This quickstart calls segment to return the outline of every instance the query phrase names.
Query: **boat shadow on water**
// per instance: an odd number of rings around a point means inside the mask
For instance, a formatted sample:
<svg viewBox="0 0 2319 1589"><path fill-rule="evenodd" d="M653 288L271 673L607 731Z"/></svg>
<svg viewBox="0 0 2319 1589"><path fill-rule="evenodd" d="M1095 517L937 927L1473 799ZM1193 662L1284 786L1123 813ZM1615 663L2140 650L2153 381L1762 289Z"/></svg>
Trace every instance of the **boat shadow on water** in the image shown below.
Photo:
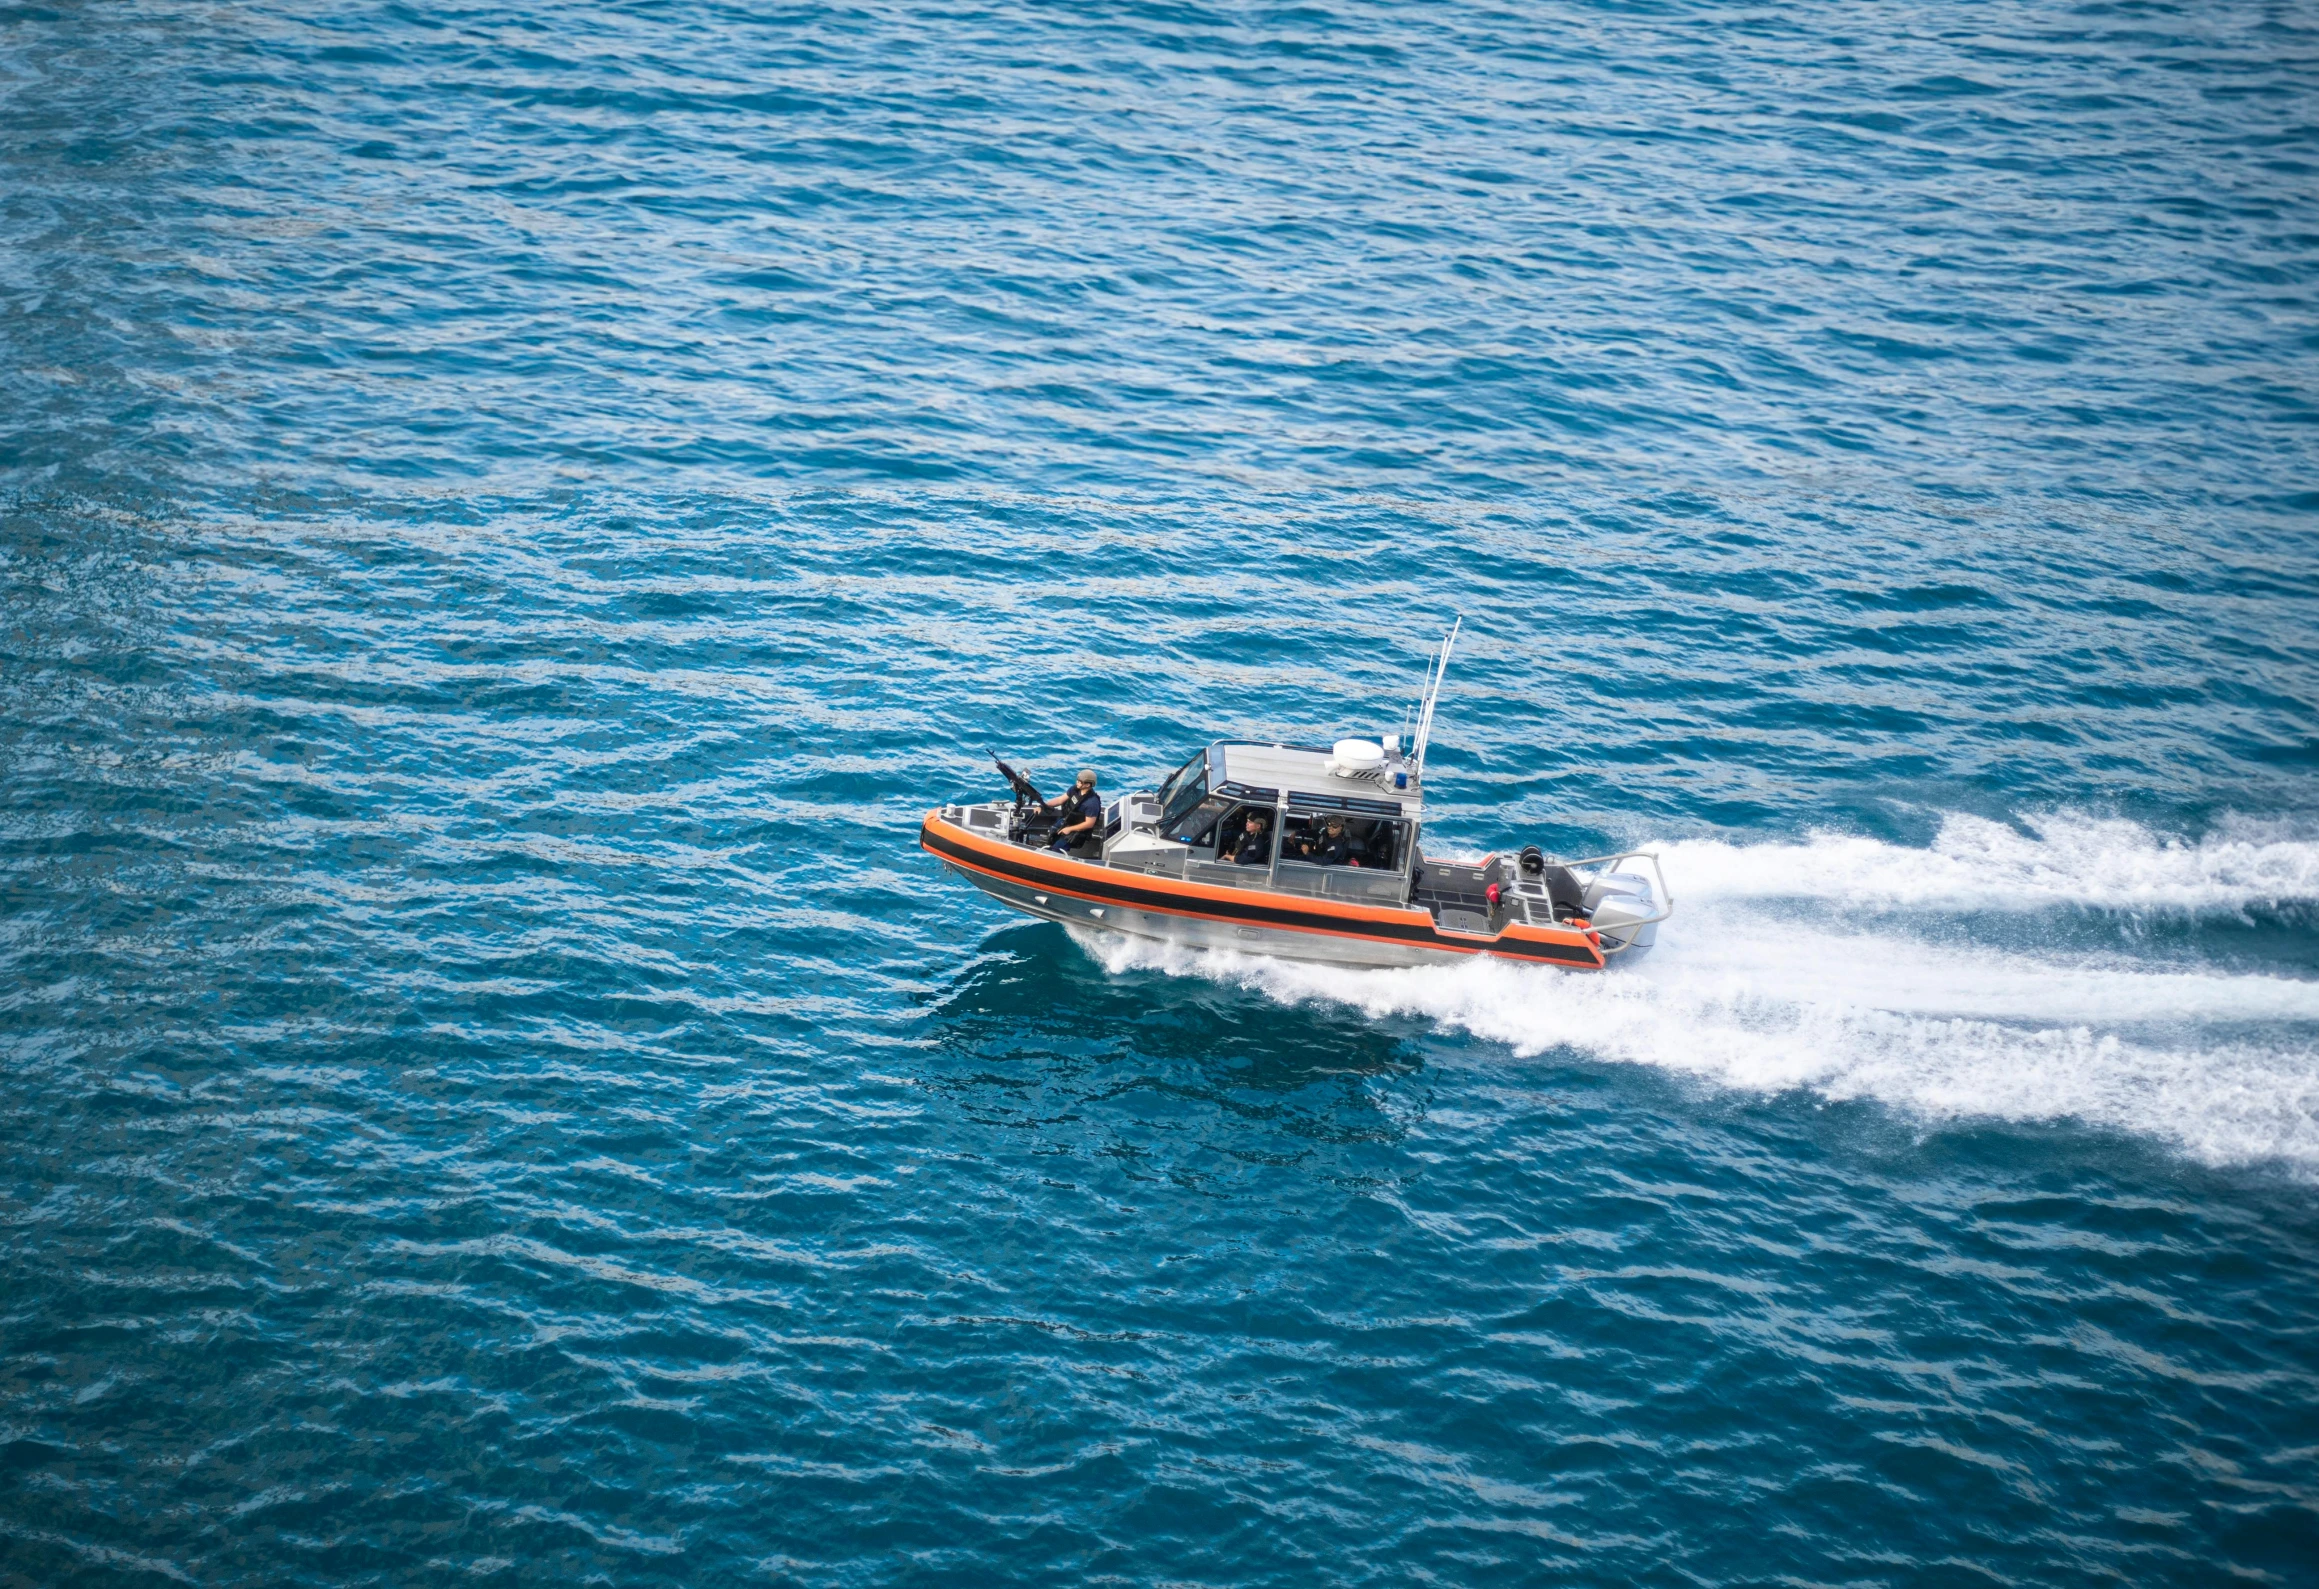
<svg viewBox="0 0 2319 1589"><path fill-rule="evenodd" d="M1208 1150L1251 1162L1283 1163L1306 1159L1319 1145L1397 1142L1424 1113L1428 1093L1418 1047L1407 1037L1347 1012L1282 1005L1231 983L1143 968L1111 973L1054 924L1001 928L942 989L921 996L937 1057L925 1080L980 1122L1037 1130L1059 1140L1088 1133L1114 1140L1102 1151L1120 1153L1130 1137L1147 1149L1188 1134Z"/></svg>

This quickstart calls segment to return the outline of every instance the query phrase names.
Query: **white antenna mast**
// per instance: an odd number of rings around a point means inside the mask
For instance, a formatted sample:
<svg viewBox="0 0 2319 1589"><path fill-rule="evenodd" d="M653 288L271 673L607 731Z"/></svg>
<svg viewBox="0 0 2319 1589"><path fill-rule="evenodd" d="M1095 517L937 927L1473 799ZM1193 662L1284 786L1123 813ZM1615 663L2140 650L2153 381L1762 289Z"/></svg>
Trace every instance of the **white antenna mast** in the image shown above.
<svg viewBox="0 0 2319 1589"><path fill-rule="evenodd" d="M1440 690L1455 642L1462 627L1461 615L1443 639L1437 656L1429 672L1428 682L1420 709L1410 759L1420 781Z"/></svg>

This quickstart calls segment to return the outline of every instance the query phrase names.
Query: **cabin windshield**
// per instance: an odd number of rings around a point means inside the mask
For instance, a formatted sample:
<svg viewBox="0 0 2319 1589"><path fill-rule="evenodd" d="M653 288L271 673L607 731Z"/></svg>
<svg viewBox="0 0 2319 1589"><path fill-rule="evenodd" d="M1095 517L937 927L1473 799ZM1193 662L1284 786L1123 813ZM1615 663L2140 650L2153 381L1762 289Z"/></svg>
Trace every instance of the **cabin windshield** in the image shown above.
<svg viewBox="0 0 2319 1589"><path fill-rule="evenodd" d="M1236 802L1224 795L1207 797L1183 815L1177 822L1163 825L1162 836L1169 840L1197 846L1207 844L1214 837L1217 823L1226 812L1235 808Z"/></svg>
<svg viewBox="0 0 2319 1589"><path fill-rule="evenodd" d="M1171 776L1160 792L1162 810L1161 825L1163 830L1171 828L1206 796L1206 770L1207 752L1203 750L1192 757Z"/></svg>

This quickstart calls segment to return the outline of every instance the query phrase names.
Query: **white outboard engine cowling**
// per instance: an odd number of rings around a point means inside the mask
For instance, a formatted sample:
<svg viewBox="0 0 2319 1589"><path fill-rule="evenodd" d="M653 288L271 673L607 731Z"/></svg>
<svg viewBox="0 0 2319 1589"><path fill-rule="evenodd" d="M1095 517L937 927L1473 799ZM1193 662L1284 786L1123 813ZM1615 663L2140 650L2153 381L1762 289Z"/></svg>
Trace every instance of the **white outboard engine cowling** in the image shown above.
<svg viewBox="0 0 2319 1589"><path fill-rule="evenodd" d="M1631 943L1627 955L1639 955L1648 950L1655 941L1657 923L1649 920L1659 912L1650 879L1634 873L1613 873L1597 876L1587 885L1585 896L1590 920L1602 937L1605 950Z"/></svg>

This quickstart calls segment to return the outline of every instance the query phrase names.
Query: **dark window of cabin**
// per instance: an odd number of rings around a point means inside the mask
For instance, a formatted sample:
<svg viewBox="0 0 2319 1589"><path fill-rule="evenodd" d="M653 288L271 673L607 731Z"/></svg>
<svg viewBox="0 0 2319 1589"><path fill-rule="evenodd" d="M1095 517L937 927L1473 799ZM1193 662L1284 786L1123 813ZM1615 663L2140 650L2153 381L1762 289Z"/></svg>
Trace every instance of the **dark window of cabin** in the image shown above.
<svg viewBox="0 0 2319 1589"><path fill-rule="evenodd" d="M1282 861L1314 865L1350 865L1364 869L1400 871L1405 859L1405 824L1394 820L1345 815L1342 851L1329 842L1325 829L1333 813L1290 812L1282 828Z"/></svg>
<svg viewBox="0 0 2319 1589"><path fill-rule="evenodd" d="M1219 859L1231 859L1236 856L1252 817L1262 816L1266 829L1260 855L1252 858L1248 864L1270 866L1273 849L1279 835L1273 829L1274 811L1270 805L1241 803L1233 806L1217 826L1214 835Z"/></svg>
<svg viewBox="0 0 2319 1589"><path fill-rule="evenodd" d="M1360 865L1371 865L1381 872L1399 872L1403 858L1403 823L1386 819L1372 819L1366 824L1368 831L1364 837L1364 859ZM1356 816L1353 821L1365 821Z"/></svg>

